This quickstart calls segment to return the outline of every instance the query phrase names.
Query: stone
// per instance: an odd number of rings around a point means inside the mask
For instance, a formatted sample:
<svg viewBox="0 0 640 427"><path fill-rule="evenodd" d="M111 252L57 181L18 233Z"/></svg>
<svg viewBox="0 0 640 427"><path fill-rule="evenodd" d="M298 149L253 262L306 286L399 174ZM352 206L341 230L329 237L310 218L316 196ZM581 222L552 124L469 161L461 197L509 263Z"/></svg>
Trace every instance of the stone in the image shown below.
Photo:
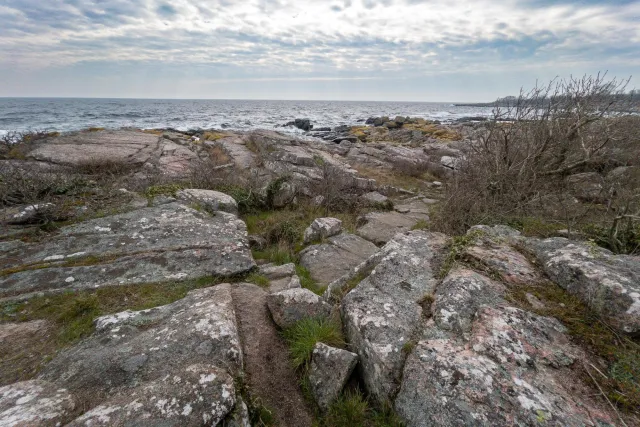
<svg viewBox="0 0 640 427"><path fill-rule="evenodd" d="M394 121L388 121L384 123L381 125L389 129L395 129L401 126L396 122Z"/></svg>
<svg viewBox="0 0 640 427"><path fill-rule="evenodd" d="M362 219L366 223L357 229L357 234L362 237L376 244L383 244L389 241L398 233L408 231L421 220L428 221L429 217L425 214L405 214L393 212L374 212L366 214Z"/></svg>
<svg viewBox="0 0 640 427"><path fill-rule="evenodd" d="M587 172L568 176L565 181L573 195L581 201L590 202L601 202L605 200L607 195L605 194L604 187L604 178L599 174L595 172Z"/></svg>
<svg viewBox="0 0 640 427"><path fill-rule="evenodd" d="M76 398L66 390L46 381L38 380L31 380L12 384L0 388L0 424L4 427L40 426L47 427L55 427L65 424L74 419L76 415L81 409Z"/></svg>
<svg viewBox="0 0 640 427"><path fill-rule="evenodd" d="M407 120L407 118L405 117L400 116L396 116L394 120L397 124L404 124Z"/></svg>
<svg viewBox="0 0 640 427"><path fill-rule="evenodd" d="M304 243L306 244L333 236L342 232L342 221L336 218L317 218L312 223L304 232Z"/></svg>
<svg viewBox="0 0 640 427"><path fill-rule="evenodd" d="M489 305L493 306L504 301L503 297L506 291L503 285L485 277L471 270L464 268L456 268L448 274L438 287L433 306L433 315L435 322L440 329L453 332L461 336L467 335L471 330L473 320L479 307L483 305Z"/></svg>
<svg viewBox="0 0 640 427"><path fill-rule="evenodd" d="M295 265L296 264L290 263L286 264L277 266L272 264L261 266L259 270L260 274L266 277L270 280L282 279L283 278L288 278L296 274Z"/></svg>
<svg viewBox="0 0 640 427"><path fill-rule="evenodd" d="M179 200L182 200L196 203L209 212L213 213L218 211L222 211L238 215L238 204L231 196L217 191L196 189L185 189L177 192L176 195Z"/></svg>
<svg viewBox="0 0 640 427"><path fill-rule="evenodd" d="M395 401L395 408L408 427L432 425L452 426L465 425L535 425L546 424L579 426L584 425L615 425L614 419L606 407L594 399L587 386L570 368L582 355L581 351L571 344L564 327L555 319L538 316L513 307L499 305L495 307L481 306L476 314L468 343L455 335L439 330L431 321L425 326L422 337L409 355L403 374L402 385Z"/></svg>
<svg viewBox="0 0 640 427"><path fill-rule="evenodd" d="M347 132L351 129L350 126L346 125L340 125L335 127L334 127L333 131L337 133L343 133Z"/></svg>
<svg viewBox="0 0 640 427"><path fill-rule="evenodd" d="M267 296L267 304L275 323L282 329L286 329L296 324L297 322L306 318L317 318L328 317L331 311L331 306L325 302L317 295L307 289L298 288L294 288L271 294Z"/></svg>
<svg viewBox="0 0 640 427"><path fill-rule="evenodd" d="M608 250L592 245L571 241L565 238L558 237L541 240L537 239L526 239L524 246L535 254L549 278L568 292L578 297L592 309L606 318L610 324L625 333L636 336L640 335L640 257L624 255L614 255Z"/></svg>
<svg viewBox="0 0 640 427"><path fill-rule="evenodd" d="M309 270L312 278L321 286L325 286L342 276L348 273L354 268L374 254L378 249L374 244L358 236L347 233L343 233L336 236L328 238L325 242L316 245L312 245L300 252L300 264L304 267Z"/></svg>
<svg viewBox="0 0 640 427"><path fill-rule="evenodd" d="M125 419L171 419L180 425L201 425L203 421L216 423L225 417L232 409L235 403L233 380L242 370L243 360L235 311L231 294L231 284L223 284L213 287L192 291L184 298L168 305L140 311L127 311L96 318L94 334L72 347L62 351L44 367L38 379L49 381L82 397L88 410L76 425L80 425L89 420L96 422L104 415L109 415L111 422L100 421L107 425L119 424Z"/></svg>
<svg viewBox="0 0 640 427"><path fill-rule="evenodd" d="M250 414L248 408L246 404L240 396L237 399L235 408L232 414L230 414L224 422L222 426L229 427L251 427L251 419Z"/></svg>
<svg viewBox="0 0 640 427"><path fill-rule="evenodd" d="M358 358L357 354L344 350L328 346L322 343L317 343L314 348L311 359L311 363L308 376L311 392L318 406L323 410L327 410L332 403L336 400L347 382L357 363Z"/></svg>
<svg viewBox="0 0 640 427"><path fill-rule="evenodd" d="M10 242L0 242L0 269L11 269L16 272L4 276L0 288L0 296L12 296L41 291L59 291L63 289L92 289L97 287L124 284L149 283L196 278L211 275L226 277L245 273L256 267L247 242L246 225L234 215L219 211L214 217L178 203L170 203L161 206L149 207L121 214L91 220L63 227L50 239L36 243Z"/></svg>
<svg viewBox="0 0 640 427"><path fill-rule="evenodd" d="M160 379L143 383L137 387L129 388L117 394L100 405L93 408L66 426L68 427L95 426L156 425L174 425L187 426L218 425L232 410L236 402L236 394L233 379L225 370L210 365L202 364L188 366L181 370L176 370Z"/></svg>
<svg viewBox="0 0 640 427"><path fill-rule="evenodd" d="M534 295L530 293L525 293L525 297L531 306L535 309L540 310L545 308L546 306Z"/></svg>
<svg viewBox="0 0 640 427"><path fill-rule="evenodd" d="M420 302L426 295L433 294L438 281L435 264L440 252L444 250L447 240L443 234L412 231L399 234L385 245L375 257L378 262L369 275L342 299L342 318L347 339L353 350L360 356L360 372L368 393L379 403L388 402L399 385L406 356L402 349L417 333L422 320L423 312Z"/></svg>
<svg viewBox="0 0 640 427"><path fill-rule="evenodd" d="M374 192L369 192L364 194L359 197L363 202L369 206L381 206L388 205L390 202L389 198L383 195L376 191L372 191Z"/></svg>
<svg viewBox="0 0 640 427"><path fill-rule="evenodd" d="M543 280L537 270L525 256L509 244L519 237L520 233L515 230L502 226L489 227L477 226L470 229L467 235L474 237L474 242L466 247L463 252L464 258L497 274L504 282L516 285L520 284L529 285L539 283Z"/></svg>

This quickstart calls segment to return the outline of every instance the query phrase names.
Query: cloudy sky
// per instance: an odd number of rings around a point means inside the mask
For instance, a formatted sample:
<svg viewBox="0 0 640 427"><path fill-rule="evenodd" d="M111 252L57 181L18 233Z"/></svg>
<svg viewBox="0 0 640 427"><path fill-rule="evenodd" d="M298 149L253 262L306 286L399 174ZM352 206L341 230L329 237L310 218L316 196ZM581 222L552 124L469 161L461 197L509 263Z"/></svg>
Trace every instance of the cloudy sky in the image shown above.
<svg viewBox="0 0 640 427"><path fill-rule="evenodd" d="M551 78L607 70L611 76L626 77L640 73L640 0L314 0L0 0L0 96L299 99L444 101L488 101ZM640 78L631 82L640 88Z"/></svg>

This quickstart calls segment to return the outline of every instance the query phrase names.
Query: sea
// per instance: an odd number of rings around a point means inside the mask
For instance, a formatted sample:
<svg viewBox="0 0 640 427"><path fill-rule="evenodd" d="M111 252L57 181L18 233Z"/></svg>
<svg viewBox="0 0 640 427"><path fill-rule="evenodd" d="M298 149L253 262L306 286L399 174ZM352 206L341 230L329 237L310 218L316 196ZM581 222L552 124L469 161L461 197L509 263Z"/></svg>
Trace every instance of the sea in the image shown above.
<svg viewBox="0 0 640 427"><path fill-rule="evenodd" d="M144 129L159 128L172 128L184 131L191 129L227 129L232 130L277 129L281 131L297 133L302 132L292 127L280 127L296 118L309 118L315 128L358 124L370 117L385 116L394 117L399 115L451 122L464 117L489 117L492 108L482 107L456 106L450 103L340 101L231 100L128 99L68 98L0 98L0 135L12 131L26 131L30 130L68 132L93 127L115 128L132 127Z"/></svg>

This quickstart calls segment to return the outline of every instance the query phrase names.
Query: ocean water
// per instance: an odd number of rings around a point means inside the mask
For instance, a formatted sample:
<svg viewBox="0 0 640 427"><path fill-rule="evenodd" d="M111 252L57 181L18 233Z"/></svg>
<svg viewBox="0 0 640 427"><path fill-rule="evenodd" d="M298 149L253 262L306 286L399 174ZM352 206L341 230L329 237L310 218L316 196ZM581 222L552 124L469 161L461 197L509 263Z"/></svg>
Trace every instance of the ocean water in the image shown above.
<svg viewBox="0 0 640 427"><path fill-rule="evenodd" d="M232 130L272 129L296 118L309 118L315 127L332 127L344 124L353 125L373 116L411 116L450 122L465 116L489 116L491 108L471 107L457 107L450 103L319 101L241 100L178 100L124 99L48 98L0 98L0 132L33 130L70 131L91 127L119 128L123 127L150 128L163 128L170 127L182 130L195 129L224 128ZM291 128L279 128L283 131L300 132Z"/></svg>

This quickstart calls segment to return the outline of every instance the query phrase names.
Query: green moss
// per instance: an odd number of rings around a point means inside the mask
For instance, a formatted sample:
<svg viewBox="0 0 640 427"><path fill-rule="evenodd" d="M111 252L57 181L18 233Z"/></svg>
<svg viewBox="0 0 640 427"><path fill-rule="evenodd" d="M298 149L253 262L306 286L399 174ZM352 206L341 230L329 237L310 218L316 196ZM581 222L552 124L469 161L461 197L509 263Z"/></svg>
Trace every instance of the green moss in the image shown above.
<svg viewBox="0 0 640 427"><path fill-rule="evenodd" d="M408 340L410 341L405 342L402 347L402 352L406 354L410 354L413 350L415 347L417 343L413 340Z"/></svg>
<svg viewBox="0 0 640 427"><path fill-rule="evenodd" d="M293 363L296 368L305 368L309 363L315 344L321 342L334 347L343 347L345 342L342 333L338 324L331 319L321 318L308 318L300 321L290 328L287 329L282 333L289 346L291 358Z"/></svg>

